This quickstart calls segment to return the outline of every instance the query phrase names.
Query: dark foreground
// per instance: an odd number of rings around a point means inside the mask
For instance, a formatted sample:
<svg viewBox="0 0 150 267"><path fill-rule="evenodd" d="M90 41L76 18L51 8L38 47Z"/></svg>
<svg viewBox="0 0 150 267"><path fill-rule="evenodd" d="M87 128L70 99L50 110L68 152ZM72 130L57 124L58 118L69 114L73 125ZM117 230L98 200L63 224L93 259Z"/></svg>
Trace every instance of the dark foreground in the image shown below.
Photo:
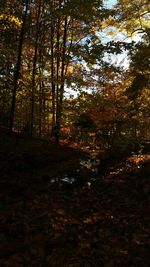
<svg viewBox="0 0 150 267"><path fill-rule="evenodd" d="M78 159L85 156L82 153L66 147L62 147L56 148L54 144L46 144L38 141L33 144L26 140L14 138L9 138L2 136L0 143L0 166L1 186L2 192L0 196L1 204L1 229L2 227L0 247L1 253L0 267L129 267L148 267L149 263L150 227L149 229L150 186L149 182L150 174L150 160L148 155L143 155L122 163L116 167L106 176L100 176L95 179L90 180L90 177L85 177L85 183L83 177L81 182L71 184L64 182L55 181L54 178L63 175L66 171L71 172L78 167Z"/></svg>

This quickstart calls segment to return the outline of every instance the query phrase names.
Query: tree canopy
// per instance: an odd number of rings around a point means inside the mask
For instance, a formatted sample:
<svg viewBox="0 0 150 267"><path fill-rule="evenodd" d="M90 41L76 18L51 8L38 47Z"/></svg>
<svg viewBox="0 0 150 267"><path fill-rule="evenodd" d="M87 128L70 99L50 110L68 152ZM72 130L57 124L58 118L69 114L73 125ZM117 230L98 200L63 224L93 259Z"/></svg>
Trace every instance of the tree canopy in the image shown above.
<svg viewBox="0 0 150 267"><path fill-rule="evenodd" d="M77 111L72 107L72 103L77 102L81 113L91 113L100 112L95 110L98 105L100 111L104 105L106 109L112 108L112 113L115 113L117 102L120 102L119 106L122 111L119 117L125 109L127 113L123 115L128 117L128 107L136 100L139 109L143 103L138 100L143 101L144 93L148 99L149 95L148 89L149 85L149 16L148 1L135 0L137 1L120 0L110 8L105 5L105 1L67 1L57 0L17 1L1 1L0 8L0 18L1 24L0 28L1 38L0 50L1 52L0 60L1 64L0 73L0 98L1 125L9 127L10 131L24 131L25 128L31 136L46 135L60 133L64 122L64 118L68 118L68 122L73 123L72 119L76 115L69 117L70 112L65 107L69 105L73 113ZM115 61L124 56L128 58L128 65L124 65ZM78 100L81 99L84 93L85 108L82 108L82 103ZM75 97L69 100L67 92ZM101 115L99 118L99 125L101 125ZM128 39L132 37L132 42Z"/></svg>

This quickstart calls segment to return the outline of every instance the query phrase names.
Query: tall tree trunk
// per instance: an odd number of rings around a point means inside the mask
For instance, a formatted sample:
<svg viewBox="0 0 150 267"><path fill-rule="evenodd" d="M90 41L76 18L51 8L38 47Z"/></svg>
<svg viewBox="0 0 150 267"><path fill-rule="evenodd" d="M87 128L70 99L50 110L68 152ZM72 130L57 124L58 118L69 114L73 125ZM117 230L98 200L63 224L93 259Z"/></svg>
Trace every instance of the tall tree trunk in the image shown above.
<svg viewBox="0 0 150 267"><path fill-rule="evenodd" d="M56 132L57 130L56 139L56 143L59 143L60 131L61 124L62 108L63 103L64 89L64 85L65 79L64 75L65 69L65 61L66 49L67 33L67 21L68 17L67 16L65 17L64 26L63 43L62 51L62 55L61 72L61 82L59 96L58 106L57 108L58 110L56 120Z"/></svg>
<svg viewBox="0 0 150 267"><path fill-rule="evenodd" d="M34 51L33 65L32 76L32 81L31 102L31 113L30 130L30 134L32 138L33 135L34 118L35 100L35 85L36 69L37 60L38 46L38 42L40 30L40 22L41 6L41 2L40 0L39 4L37 16L36 29L36 35Z"/></svg>
<svg viewBox="0 0 150 267"><path fill-rule="evenodd" d="M42 87L42 111L41 109L42 113L41 116L42 124L41 122L42 133L44 133L45 135L46 131L46 103L45 88L44 82L43 80L41 85Z"/></svg>
<svg viewBox="0 0 150 267"><path fill-rule="evenodd" d="M52 98L52 128L51 133L53 137L54 132L55 122L55 86L54 77L55 73L54 68L54 20L52 17L51 26L51 82Z"/></svg>
<svg viewBox="0 0 150 267"><path fill-rule="evenodd" d="M15 107L16 103L16 94L18 87L18 81L20 72L21 60L22 54L22 50L24 38L25 31L26 19L28 11L29 4L29 0L26 0L25 11L23 18L23 20L20 34L19 43L18 52L17 61L14 73L14 83L12 99L11 109L10 118L9 131L12 132L14 124Z"/></svg>
<svg viewBox="0 0 150 267"><path fill-rule="evenodd" d="M57 27L57 42L56 46L57 56L57 60L56 73L57 71L56 75L57 83L56 98L56 123L57 125L57 121L59 110L58 111L59 99L59 77L60 61L60 18L58 18Z"/></svg>
<svg viewBox="0 0 150 267"><path fill-rule="evenodd" d="M40 67L39 70L39 77L40 75L39 80L40 80L39 83L39 134L40 138L42 134L42 99L43 101L42 96L42 89L43 91L42 84L42 71Z"/></svg>

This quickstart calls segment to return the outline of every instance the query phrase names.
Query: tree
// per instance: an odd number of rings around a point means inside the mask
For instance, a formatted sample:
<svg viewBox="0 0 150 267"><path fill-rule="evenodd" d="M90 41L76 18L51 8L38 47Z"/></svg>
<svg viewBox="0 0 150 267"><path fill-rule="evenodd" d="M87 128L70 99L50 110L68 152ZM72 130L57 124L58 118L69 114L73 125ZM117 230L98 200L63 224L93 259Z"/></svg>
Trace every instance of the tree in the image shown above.
<svg viewBox="0 0 150 267"><path fill-rule="evenodd" d="M32 79L31 84L32 88L31 93L31 112L30 129L30 133L31 137L33 134L34 118L34 114L35 96L35 86L36 80L35 82L36 74L36 69L38 53L38 45L39 41L40 29L41 23L40 25L41 14L42 4L42 0L39 0L39 3L37 3L37 7L36 16L36 26L35 35L34 52L33 60L32 75Z"/></svg>
<svg viewBox="0 0 150 267"><path fill-rule="evenodd" d="M95 22L98 15L97 8L101 1L87 1L86 4L89 9L93 8L91 13L89 11L88 18L83 7L86 5L81 2L69 1L62 2L63 1L53 2L51 7L52 11L51 22L51 75L52 97L53 116L52 123L52 130L56 126L58 134L60 129L62 113L63 101L66 79L70 63L73 64L73 60L74 54L78 48L83 46L81 41L89 35L93 31L92 28ZM74 14L74 8L80 8L80 15ZM59 133L56 138L58 139Z"/></svg>
<svg viewBox="0 0 150 267"><path fill-rule="evenodd" d="M150 36L149 25L148 21L149 15L149 1L145 0L135 0L131 1L127 0L119 0L116 6L117 10L117 15L118 17L117 22L119 22L120 28L120 30L122 30L127 33L127 35L131 36L135 33L137 33L146 34L149 38Z"/></svg>
<svg viewBox="0 0 150 267"><path fill-rule="evenodd" d="M3 30L1 51L2 51L1 62L3 59L0 80L2 100L0 104L1 111L5 107L7 117L11 105L10 129L14 128L18 130L30 127L30 135L46 134L51 131L58 143L59 141L61 126L64 121L64 114L67 119L65 106L66 104L65 93L66 89L75 89L80 93L73 111L81 114L74 115L74 118L83 113L91 114L95 121L97 129L102 126L102 121L111 120L120 120L121 115L124 116L123 107L128 106L124 102L121 103L123 97L130 103L138 91L138 99L142 90L146 90L148 86L148 63L146 63L148 58L148 40L147 25L142 22L145 26L143 33L142 42L136 45L119 42L115 43L114 40L106 43L102 42L99 32L104 24L111 25L111 19L116 22L115 26L127 33L127 24L130 22L136 30L139 19L137 8L135 14L136 20L131 22L131 17L127 11L130 6L133 11L135 1L132 3L126 0L127 6L125 6L125 1L120 0L114 10L106 10L102 5L102 1L72 1L53 0L49 1L38 0L36 1L20 1L18 6L13 5L12 10L12 18L9 13L10 11L11 2L7 1L7 5L3 0L1 6L2 14L0 18L3 22L1 26ZM120 68L113 65L108 59L108 55L118 55L122 53L123 49L129 51L130 67L126 73ZM140 10L140 18L143 11L142 20L147 16L146 5L144 6L138 0L138 6ZM8 45L8 38L11 38L11 43ZM68 121L72 122L72 117L68 117ZM11 92L13 92L13 100L11 101ZM126 90L126 96L121 95ZM7 51L4 49L7 43ZM115 130L116 124L115 122L113 126ZM123 80L124 86L120 85ZM118 94L119 89L121 93Z"/></svg>
<svg viewBox="0 0 150 267"><path fill-rule="evenodd" d="M26 0L25 5L25 11L23 15L22 24L21 28L19 41L18 52L17 60L14 72L14 84L12 97L12 101L10 117L10 123L9 128L10 132L12 132L14 121L15 108L16 98L16 93L18 86L18 82L20 71L21 60L22 52L23 43L25 31L25 27L27 14L28 12L29 0ZM24 5L23 8L24 10Z"/></svg>
<svg viewBox="0 0 150 267"><path fill-rule="evenodd" d="M14 71L14 65L16 64L17 56L17 51L16 53L17 48L19 32L21 25L21 19L20 12L21 4L18 0L17 7L12 13L12 5L16 6L16 1L7 1L7 2L2 0L0 4L0 31L1 35L0 54L0 91L1 99L0 103L1 115L1 123L8 127L10 110L11 101L12 93L13 75Z"/></svg>

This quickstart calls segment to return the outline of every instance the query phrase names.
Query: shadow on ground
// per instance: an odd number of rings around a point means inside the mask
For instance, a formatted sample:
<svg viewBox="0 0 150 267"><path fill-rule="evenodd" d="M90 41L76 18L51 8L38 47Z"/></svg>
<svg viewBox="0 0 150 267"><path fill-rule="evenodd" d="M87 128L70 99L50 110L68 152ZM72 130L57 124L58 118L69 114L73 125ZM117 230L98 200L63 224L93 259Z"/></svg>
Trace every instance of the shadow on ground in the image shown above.
<svg viewBox="0 0 150 267"><path fill-rule="evenodd" d="M15 137L10 137L2 135L1 140L0 162L1 186L2 192L0 196L1 204L1 225L2 227L0 248L1 254L0 266L5 267L80 267L97 267L101 266L112 267L125 267L129 266L142 267L149 267L149 261L149 189L150 165L149 156L143 156L143 160L129 164L129 161L123 163L112 170L105 176L98 177L95 179L85 179L85 182L79 183L68 183L60 181L56 181L52 182L53 178L63 175L66 171L72 173L78 166L80 157L87 157L82 152L69 148L61 146L56 148L55 144L43 141L19 139Z"/></svg>

